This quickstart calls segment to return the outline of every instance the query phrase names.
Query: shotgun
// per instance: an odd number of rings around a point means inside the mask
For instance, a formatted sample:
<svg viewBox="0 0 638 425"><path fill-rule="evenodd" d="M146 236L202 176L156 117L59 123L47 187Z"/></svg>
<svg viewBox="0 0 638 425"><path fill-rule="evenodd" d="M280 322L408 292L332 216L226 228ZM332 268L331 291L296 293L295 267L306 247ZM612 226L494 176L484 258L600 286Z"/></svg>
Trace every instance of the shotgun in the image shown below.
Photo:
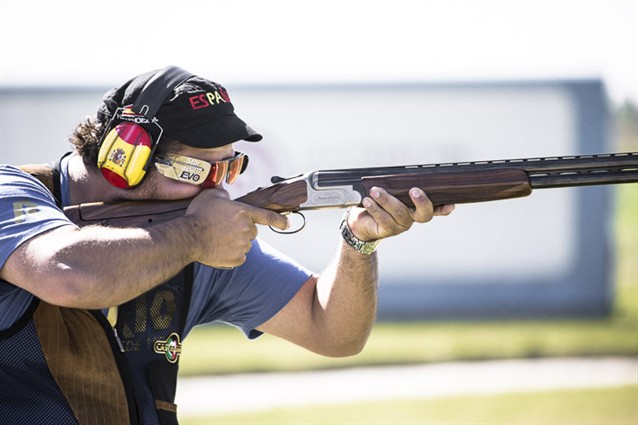
<svg viewBox="0 0 638 425"><path fill-rule="evenodd" d="M534 189L556 188L638 182L638 152L623 153L465 162L313 171L290 178L272 177L270 187L260 188L234 200L239 202L283 213L329 208L344 208L352 206L359 206L372 187L381 187L409 206L413 206L408 194L412 187L420 187L435 205L473 203L529 196ZM64 212L72 221L81 226L95 224L123 227L139 226L143 227L161 223L184 214L191 200L187 199L176 201L133 201L117 203L89 203L65 207Z"/></svg>

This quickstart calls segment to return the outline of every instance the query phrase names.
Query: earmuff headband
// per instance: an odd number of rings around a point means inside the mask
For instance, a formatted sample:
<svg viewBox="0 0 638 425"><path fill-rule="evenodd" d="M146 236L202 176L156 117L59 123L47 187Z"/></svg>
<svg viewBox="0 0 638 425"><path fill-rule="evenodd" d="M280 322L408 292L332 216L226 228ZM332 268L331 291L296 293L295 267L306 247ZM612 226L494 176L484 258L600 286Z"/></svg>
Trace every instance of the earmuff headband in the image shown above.
<svg viewBox="0 0 638 425"><path fill-rule="evenodd" d="M130 109L124 104L115 112L100 143L97 165L108 182L117 188L130 188L139 184L145 175L161 137L162 129L155 116L162 104L170 95L176 86L194 75L178 67L170 66L158 72L147 81Z"/></svg>
<svg viewBox="0 0 638 425"><path fill-rule="evenodd" d="M189 78L193 76L193 74L175 66L170 66L160 71L156 74L146 83L138 97L133 104L132 109L135 113L142 114L149 118L153 118L163 103L171 93L174 88Z"/></svg>

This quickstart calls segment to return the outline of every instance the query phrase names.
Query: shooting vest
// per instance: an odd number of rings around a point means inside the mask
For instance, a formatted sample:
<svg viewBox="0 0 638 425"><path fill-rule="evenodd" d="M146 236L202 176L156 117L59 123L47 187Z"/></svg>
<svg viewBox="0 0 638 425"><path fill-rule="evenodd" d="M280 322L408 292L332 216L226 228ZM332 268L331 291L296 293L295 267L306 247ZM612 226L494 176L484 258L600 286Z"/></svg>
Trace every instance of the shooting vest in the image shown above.
<svg viewBox="0 0 638 425"><path fill-rule="evenodd" d="M0 415L0 421L13 424L143 424L178 424L174 401L181 342L190 300L193 277L192 263L169 281L110 311L107 319L103 312L54 306L36 298L18 321L8 329L0 331ZM59 178L55 167L24 165L23 169L39 179L60 199Z"/></svg>

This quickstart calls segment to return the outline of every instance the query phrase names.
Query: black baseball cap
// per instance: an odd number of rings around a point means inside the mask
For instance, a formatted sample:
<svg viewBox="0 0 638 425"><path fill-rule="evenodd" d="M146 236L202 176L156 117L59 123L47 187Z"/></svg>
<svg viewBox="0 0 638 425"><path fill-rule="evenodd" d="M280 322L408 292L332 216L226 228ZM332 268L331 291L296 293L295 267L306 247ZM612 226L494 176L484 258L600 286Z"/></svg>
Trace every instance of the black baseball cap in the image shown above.
<svg viewBox="0 0 638 425"><path fill-rule="evenodd" d="M256 142L262 140L262 135L256 132L235 114L228 92L221 84L193 75L178 85L161 105L155 116L163 131L163 137L169 137L181 143L197 148L211 148L223 146L242 140ZM113 116L118 108L132 105L140 95L144 87L159 71L152 71L131 79L121 87L110 90L103 97L103 102L98 109L97 118L102 124L107 124Z"/></svg>

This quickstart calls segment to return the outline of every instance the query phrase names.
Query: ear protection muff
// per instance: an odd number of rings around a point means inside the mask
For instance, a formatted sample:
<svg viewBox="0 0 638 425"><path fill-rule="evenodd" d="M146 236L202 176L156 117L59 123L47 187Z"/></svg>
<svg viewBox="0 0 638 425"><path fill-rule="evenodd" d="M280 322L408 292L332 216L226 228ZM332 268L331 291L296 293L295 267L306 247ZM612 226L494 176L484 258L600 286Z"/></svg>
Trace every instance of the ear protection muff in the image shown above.
<svg viewBox="0 0 638 425"><path fill-rule="evenodd" d="M141 92L133 104L120 107L115 112L108 125L100 142L97 164L106 180L113 186L125 189L134 187L141 182L152 162L152 156L161 138L163 130L155 116L162 104L170 95L175 87L194 75L178 67L168 67L154 74L143 87Z"/></svg>

